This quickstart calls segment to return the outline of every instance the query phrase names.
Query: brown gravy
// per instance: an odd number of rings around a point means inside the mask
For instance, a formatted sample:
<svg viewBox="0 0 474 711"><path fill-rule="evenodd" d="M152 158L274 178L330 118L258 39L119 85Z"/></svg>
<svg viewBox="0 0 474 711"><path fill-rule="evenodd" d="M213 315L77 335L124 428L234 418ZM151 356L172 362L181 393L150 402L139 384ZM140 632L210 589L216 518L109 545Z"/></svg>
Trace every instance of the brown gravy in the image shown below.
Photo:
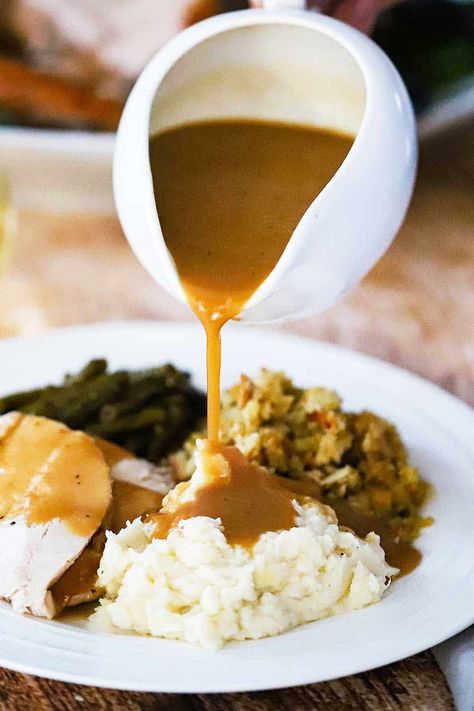
<svg viewBox="0 0 474 711"><path fill-rule="evenodd" d="M241 311L247 301L274 268L299 220L316 195L326 186L344 160L352 145L353 138L325 131L291 125L242 121L222 121L187 125L170 130L151 138L150 157L156 204L166 244L173 258L190 306L202 323L207 337L208 435L211 450L219 449L221 327ZM242 457L225 449L224 453L235 472L225 484L219 481L201 490L196 501L185 505L176 513L157 516L158 536L163 537L179 520L198 515L221 516L229 541L252 543L264 530L279 530L293 526L294 512L290 509L291 493L281 494L282 490L321 499L319 489L284 479L276 489ZM373 530L380 535L389 562L406 573L415 568L421 556L412 546L398 542L396 533L381 519L360 515L344 503L326 502L335 510L341 525L349 527L362 537Z"/></svg>
<svg viewBox="0 0 474 711"><path fill-rule="evenodd" d="M79 625L83 626L87 625L90 617L94 612L98 606L98 602L96 600L88 603L83 603L77 606L64 608L54 619L65 624Z"/></svg>
<svg viewBox="0 0 474 711"><path fill-rule="evenodd" d="M60 423L45 418L17 413L10 413L10 425L0 436L0 465L2 472L0 479L0 516L11 516L24 515L29 524L42 524L57 518L63 521L70 531L78 535L91 536L102 522L110 502L111 492L109 469L102 454L90 437L81 432L72 431Z"/></svg>
<svg viewBox="0 0 474 711"><path fill-rule="evenodd" d="M124 481L114 480L112 484L112 502L107 529L117 534L126 525L127 521L131 521L140 516L158 511L161 507L163 495L151 489ZM98 438L94 441L102 452L108 465L112 468L116 464L125 459L133 459L134 455L127 450L109 441Z"/></svg>
<svg viewBox="0 0 474 711"><path fill-rule="evenodd" d="M98 597L97 578L97 573L106 541L105 530L110 530L116 534L126 525L127 521L131 521L140 516L154 513L161 508L163 495L151 490L126 482L114 481L112 485L113 494L111 507L101 528L96 532L88 545L74 563L63 574L51 589L57 610L61 610L70 605L76 605Z"/></svg>
<svg viewBox="0 0 474 711"><path fill-rule="evenodd" d="M334 510L341 525L351 529L359 536L363 538L372 531L379 535L382 548L385 552L387 562L400 570L400 575L406 575L416 568L421 561L422 556L420 552L410 544L400 541L396 530L381 518L356 511L344 501L331 500L327 502Z"/></svg>
<svg viewBox="0 0 474 711"><path fill-rule="evenodd" d="M67 607L86 603L97 598L99 593L97 585L97 574L106 540L105 527L101 527L95 534L88 545L76 560L63 574L55 584L51 587L51 591L57 613Z"/></svg>
<svg viewBox="0 0 474 711"><path fill-rule="evenodd" d="M410 544L401 541L397 530L382 518L360 512L343 500L329 499L322 496L319 485L312 480L303 478L299 480L289 479L279 477L282 486L293 492L299 497L304 496L313 498L325 504L334 510L340 525L350 529L363 539L368 533L373 532L380 536L381 545L385 552L387 562L400 570L400 576L406 575L416 568L421 561L422 556L420 552Z"/></svg>
<svg viewBox="0 0 474 711"><path fill-rule="evenodd" d="M158 511L161 507L163 496L155 491L129 483L115 480L112 484L112 501L101 527L97 530L88 545L74 563L63 574L51 589L57 610L61 610L67 606L80 604L98 598L97 573L106 540L105 531L110 530L116 534L126 525L127 521L131 521L138 517ZM102 453L108 466L111 467L125 458L134 458L131 453L115 444L101 439L96 439L95 443Z"/></svg>
<svg viewBox="0 0 474 711"><path fill-rule="evenodd" d="M188 124L158 135L150 140L150 159L156 203L165 241L172 256L189 303L205 330L207 341L208 439L210 451L222 451L231 469L231 477L224 483L219 479L200 490L195 501L184 505L176 514L163 514L156 518L158 536L163 536L182 519L202 515L222 518L228 541L245 544L253 543L262 532L291 528L295 519L291 495L264 472L250 463L235 450L219 449L221 334L222 325L239 314L247 301L274 268L300 219L312 201L334 175L349 151L353 139L326 131L288 125L240 121Z"/></svg>
<svg viewBox="0 0 474 711"><path fill-rule="evenodd" d="M246 302L274 268L298 222L314 198L326 185L341 165L353 142L352 138L327 131L282 124L245 121L222 121L184 125L157 135L150 140L150 159L157 208L166 244L173 258L190 306L203 324L207 337L208 392L208 438L212 448L218 445L220 403L220 330L225 323L239 314Z"/></svg>
<svg viewBox="0 0 474 711"><path fill-rule="evenodd" d="M252 546L262 533L290 528L295 525L296 513L292 503L295 495L280 484L279 479L257 465L253 464L235 447L222 447L221 452L225 459L228 467L228 476L215 476L211 482L196 491L195 498L179 506L176 512L168 513L159 513L148 518L155 523L155 538L166 538L170 529L177 526L180 521L199 516L207 516L221 519L228 543Z"/></svg>
<svg viewBox="0 0 474 711"><path fill-rule="evenodd" d="M112 515L110 529L112 532L117 533L126 525L127 521L132 521L137 517L156 512L161 508L163 495L155 491L138 486L130 483L119 481L114 481L113 486Z"/></svg>

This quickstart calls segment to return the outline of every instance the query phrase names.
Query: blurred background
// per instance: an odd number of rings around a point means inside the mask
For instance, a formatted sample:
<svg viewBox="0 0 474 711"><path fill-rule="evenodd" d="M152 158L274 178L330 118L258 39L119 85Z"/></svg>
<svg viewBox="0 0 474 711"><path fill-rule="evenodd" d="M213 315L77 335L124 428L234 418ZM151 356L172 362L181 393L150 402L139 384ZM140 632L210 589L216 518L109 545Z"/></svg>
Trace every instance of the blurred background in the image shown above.
<svg viewBox="0 0 474 711"><path fill-rule="evenodd" d="M126 96L145 63L164 42L183 28L212 14L246 8L247 0L0 0L0 336L27 335L53 327L107 319L130 318L190 319L190 313L158 288L139 266L124 239L114 213L111 179L114 134ZM417 371L474 403L474 344L472 336L472 289L474 269L474 1L457 0L310 0L311 4L363 27L389 55L403 76L417 112L421 149L419 178L409 215L393 247L366 279L348 298L324 315L283 327L378 355Z"/></svg>
<svg viewBox="0 0 474 711"><path fill-rule="evenodd" d="M111 131L116 127L122 106L133 82L154 52L171 36L184 27L212 14L247 7L246 0L85 0L0 0L0 123L7 126L18 125L51 128L85 128L96 131ZM387 9L367 22L345 11L344 16L355 24L364 24L375 40L391 57L404 78L419 116L424 117L439 103L455 96L464 98L456 103L456 112L474 111L474 97L468 90L474 88L474 4L468 0L406 0ZM337 6L351 3L322 1L317 4L337 15ZM391 5L383 0L378 5Z"/></svg>

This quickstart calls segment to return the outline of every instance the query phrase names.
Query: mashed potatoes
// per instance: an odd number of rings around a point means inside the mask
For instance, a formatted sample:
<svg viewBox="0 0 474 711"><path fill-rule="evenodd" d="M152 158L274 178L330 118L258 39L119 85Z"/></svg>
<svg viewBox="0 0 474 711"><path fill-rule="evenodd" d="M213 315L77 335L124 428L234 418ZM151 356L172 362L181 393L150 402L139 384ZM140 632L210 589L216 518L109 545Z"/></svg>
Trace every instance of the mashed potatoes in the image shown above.
<svg viewBox="0 0 474 711"><path fill-rule="evenodd" d="M251 548L229 544L219 520L203 516L189 518L170 530L166 539L153 538L154 524L136 520L116 535L109 533L99 572L99 581L106 593L94 618L95 622L158 637L182 640L210 647L218 647L231 640L255 639L279 634L298 625L343 612L361 608L380 600L396 570L385 563L384 553L375 534L369 534L364 541L347 530L339 529L331 510L316 503L298 504L295 500L296 525L288 530L264 533ZM174 490L170 500L179 498Z"/></svg>

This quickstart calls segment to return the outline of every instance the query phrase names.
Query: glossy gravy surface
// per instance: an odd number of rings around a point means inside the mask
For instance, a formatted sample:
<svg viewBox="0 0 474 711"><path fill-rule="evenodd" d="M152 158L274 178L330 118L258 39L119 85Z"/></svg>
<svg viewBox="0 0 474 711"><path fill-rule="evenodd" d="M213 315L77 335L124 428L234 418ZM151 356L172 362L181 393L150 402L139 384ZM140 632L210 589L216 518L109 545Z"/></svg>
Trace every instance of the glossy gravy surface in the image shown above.
<svg viewBox="0 0 474 711"><path fill-rule="evenodd" d="M12 412L8 417L8 424L0 434L0 516L15 516L24 515L28 524L44 524L58 517L74 535L91 536L103 520L111 499L111 489L109 469L100 450L96 446L93 439L81 432L72 431L60 423L44 418Z"/></svg>
<svg viewBox="0 0 474 711"><path fill-rule="evenodd" d="M224 323L239 314L246 302L274 268L304 212L337 171L352 145L353 138L322 130L283 124L237 121L189 124L157 135L150 140L150 158L157 209L166 244L175 262L180 279L190 305L204 326L207 336L208 390L208 436L210 445L216 447L218 443L220 399L220 331Z"/></svg>
<svg viewBox="0 0 474 711"><path fill-rule="evenodd" d="M250 546L257 541L260 535L268 531L277 531L294 527L296 518L296 512L292 503L295 495L281 484L278 478L257 465L250 463L244 455L235 447L222 447L221 452L228 466L228 476L222 476L218 470L210 483L196 490L194 499L180 505L176 511L168 513L159 513L148 518L155 523L155 538L166 538L171 528L176 527L180 521L199 516L207 516L221 519L228 543Z"/></svg>

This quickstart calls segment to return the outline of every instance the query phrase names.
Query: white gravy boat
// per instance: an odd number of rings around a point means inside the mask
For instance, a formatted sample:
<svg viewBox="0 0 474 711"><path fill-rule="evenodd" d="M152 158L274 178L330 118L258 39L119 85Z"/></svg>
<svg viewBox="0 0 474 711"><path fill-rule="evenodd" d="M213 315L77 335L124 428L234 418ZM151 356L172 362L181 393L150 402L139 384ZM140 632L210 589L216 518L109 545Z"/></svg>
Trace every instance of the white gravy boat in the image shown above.
<svg viewBox="0 0 474 711"><path fill-rule="evenodd" d="M155 280L181 301L186 300L172 259L164 241L155 204L149 158L149 137L167 128L194 121L228 118L246 118L296 123L351 133L357 138L340 168L302 217L276 267L248 301L241 318L254 321L295 318L330 307L358 282L386 250L402 222L411 196L416 169L417 148L414 116L404 85L389 59L372 41L359 32L332 18L301 11L248 10L214 17L181 32L152 59L139 78L128 99L119 127L114 160L114 193L121 224L137 257Z"/></svg>

